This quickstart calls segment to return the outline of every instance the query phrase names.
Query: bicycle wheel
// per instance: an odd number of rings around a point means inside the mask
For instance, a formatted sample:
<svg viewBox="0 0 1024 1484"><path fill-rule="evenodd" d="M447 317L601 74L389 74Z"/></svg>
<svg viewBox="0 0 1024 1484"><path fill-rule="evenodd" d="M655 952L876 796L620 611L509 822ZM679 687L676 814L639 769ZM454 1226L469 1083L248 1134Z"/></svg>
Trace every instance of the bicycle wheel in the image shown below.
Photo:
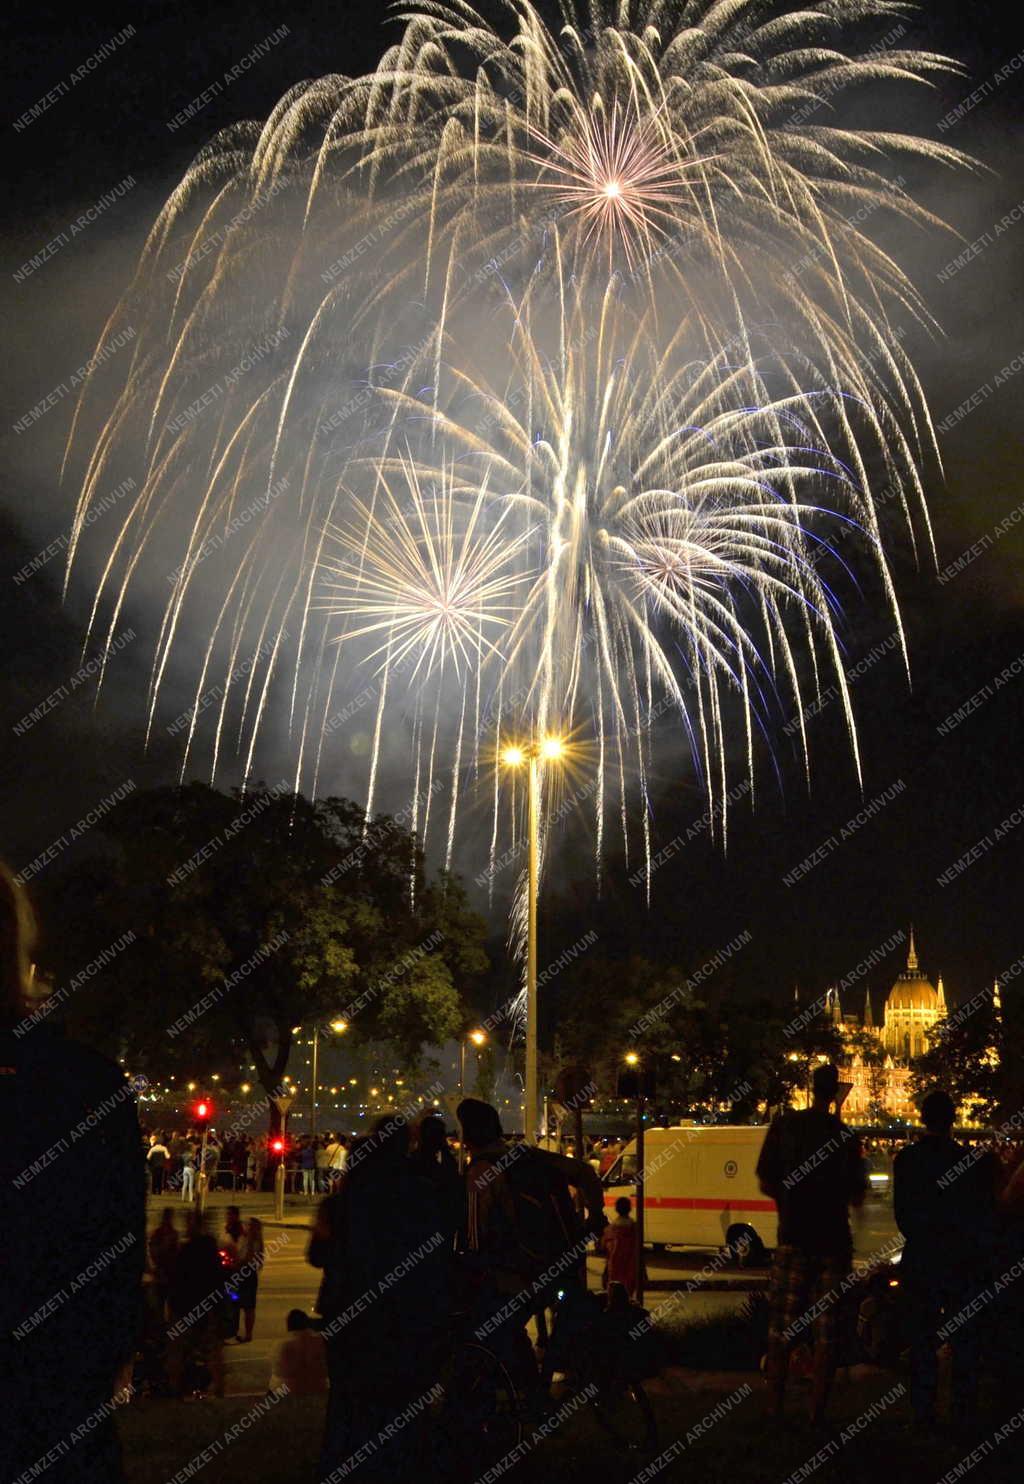
<svg viewBox="0 0 1024 1484"><path fill-rule="evenodd" d="M654 1451L657 1447L657 1424L649 1398L640 1382L621 1381L600 1386L590 1405L599 1424L619 1448L628 1451Z"/></svg>
<svg viewBox="0 0 1024 1484"><path fill-rule="evenodd" d="M502 1361L483 1345L471 1342L459 1343L441 1372L441 1394L434 1410L434 1429L436 1460L442 1478L459 1481L475 1479L485 1468L499 1461L519 1446L523 1437L523 1408L510 1373Z"/></svg>

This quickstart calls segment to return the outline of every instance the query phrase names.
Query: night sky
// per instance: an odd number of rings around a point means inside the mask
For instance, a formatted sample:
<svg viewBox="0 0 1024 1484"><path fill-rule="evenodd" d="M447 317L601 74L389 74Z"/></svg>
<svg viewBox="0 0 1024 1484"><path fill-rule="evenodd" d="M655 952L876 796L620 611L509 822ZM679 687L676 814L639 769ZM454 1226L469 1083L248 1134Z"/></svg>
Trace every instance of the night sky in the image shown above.
<svg viewBox="0 0 1024 1484"><path fill-rule="evenodd" d="M1024 956L1024 457L1021 410L1024 370L1024 27L1014 36L1003 5L936 0L911 19L905 44L957 56L970 71L908 101L906 124L972 154L989 169L975 174L922 170L910 183L963 237L917 231L900 251L946 335L914 351L940 434L945 472L926 475L942 576L900 554L895 563L912 664L912 689L888 640L893 625L874 600L847 611L849 664L874 655L854 689L865 779L860 794L836 704L811 721L813 773L808 795L792 738L772 737L778 770L762 755L756 811L734 809L725 851L701 833L670 853L655 875L651 912L612 845L597 900L586 818L572 823L560 841L544 923L543 964L594 923L610 953L712 951L746 928L752 933L738 976L754 989L789 996L795 978L810 992L847 973L886 936L913 920L923 963L955 1003ZM358 73L372 66L385 43L384 6L346 3L275 6L222 0L218 5L142 3L120 13L87 8L68 20L62 7L18 4L5 21L9 79L4 98L8 214L3 241L3 471L0 489L0 609L8 654L3 673L3 855L17 870L102 796L127 778L138 786L174 780L176 752L163 743L142 754L147 646L137 643L115 669L97 711L86 688L18 737L11 728L77 666L90 593L82 583L61 603L62 557L19 583L14 575L69 525L75 491L57 482L73 403L69 396L20 434L13 425L88 358L165 197L210 134L238 119L263 118L290 84L328 72ZM682 746L653 782L654 852L682 837L706 809ZM90 227L19 283L13 275L85 209L130 177L134 183ZM257 43L285 24L287 37L178 129L167 123ZM129 23L137 33L32 122L14 127L26 111ZM893 795L836 847L828 845L866 804ZM465 840L459 866L469 880L487 863ZM935 127L976 88L980 100L939 135ZM885 990L893 969L883 965L868 981ZM500 884L492 914L497 930L506 887ZM144 629L149 618L129 608L125 620ZM982 249L950 271L969 243ZM1009 62L1015 67L997 87L991 81Z"/></svg>

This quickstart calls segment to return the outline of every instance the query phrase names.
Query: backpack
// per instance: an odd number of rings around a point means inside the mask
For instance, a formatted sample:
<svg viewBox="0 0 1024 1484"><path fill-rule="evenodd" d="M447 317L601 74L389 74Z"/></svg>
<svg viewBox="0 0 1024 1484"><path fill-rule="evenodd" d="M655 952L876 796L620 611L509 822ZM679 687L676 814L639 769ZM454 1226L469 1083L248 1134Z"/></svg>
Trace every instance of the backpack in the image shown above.
<svg viewBox="0 0 1024 1484"><path fill-rule="evenodd" d="M568 1184L555 1159L545 1151L521 1144L502 1171L513 1198L515 1217L515 1241L524 1268L535 1276L557 1264L582 1236L582 1225L569 1192ZM576 1260L582 1261L582 1250L572 1264L568 1263L558 1271L569 1273Z"/></svg>

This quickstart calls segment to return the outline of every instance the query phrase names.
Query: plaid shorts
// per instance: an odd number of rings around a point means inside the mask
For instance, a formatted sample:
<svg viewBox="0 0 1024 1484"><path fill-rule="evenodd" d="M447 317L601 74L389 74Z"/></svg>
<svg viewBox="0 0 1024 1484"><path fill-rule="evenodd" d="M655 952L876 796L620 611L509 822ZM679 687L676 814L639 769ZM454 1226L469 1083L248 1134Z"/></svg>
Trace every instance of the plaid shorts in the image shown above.
<svg viewBox="0 0 1024 1484"><path fill-rule="evenodd" d="M815 1346L836 1347L839 1337L839 1316L842 1287L852 1265L844 1256L812 1256L793 1246L779 1245L775 1251L769 1290L769 1335L772 1340L792 1345L808 1339L812 1333Z"/></svg>

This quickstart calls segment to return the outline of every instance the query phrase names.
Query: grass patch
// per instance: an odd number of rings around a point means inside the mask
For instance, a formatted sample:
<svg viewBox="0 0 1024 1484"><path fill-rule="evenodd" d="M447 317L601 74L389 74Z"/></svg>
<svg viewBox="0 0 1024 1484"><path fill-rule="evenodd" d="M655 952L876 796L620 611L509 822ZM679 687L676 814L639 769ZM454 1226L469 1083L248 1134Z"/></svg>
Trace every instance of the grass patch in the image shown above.
<svg viewBox="0 0 1024 1484"><path fill-rule="evenodd" d="M757 1372L767 1346L768 1322L768 1305L763 1295L751 1294L737 1312L712 1316L687 1323L658 1326L663 1364L683 1366L709 1371Z"/></svg>
<svg viewBox="0 0 1024 1484"><path fill-rule="evenodd" d="M189 1477L215 1484L297 1484L315 1479L323 1430L325 1406L324 1398L287 1397L260 1415L252 1415L260 1397L228 1398L190 1402L168 1399L143 1399L116 1413L122 1444L127 1484L163 1484L195 1461L196 1472ZM237 1437L226 1440L233 1427L248 1416L250 1420ZM210 1454L207 1463L199 1463L205 1450Z"/></svg>
<svg viewBox="0 0 1024 1484"><path fill-rule="evenodd" d="M792 1476L818 1484L876 1484L879 1478L935 1484L988 1440L981 1459L966 1472L971 1484L1020 1484L1020 1445L1018 1433L995 1449L990 1442L1001 1419L987 1416L972 1438L954 1438L941 1431L926 1437L909 1430L907 1397L900 1397L863 1426L857 1424L894 1386L896 1378L888 1374L857 1385L837 1384L828 1428L815 1433L797 1413L798 1397L793 1398L794 1415L778 1428L763 1420L763 1395L757 1377L737 1377L732 1408L716 1413L724 1399L722 1391L654 1398L660 1436L656 1454L618 1453L596 1421L584 1410L542 1440L530 1442L504 1478L513 1484L559 1484L585 1475L604 1484L631 1484L646 1466L659 1484L690 1480L705 1484L791 1484ZM135 1404L118 1414L129 1484L171 1484L177 1472L194 1464L189 1484L314 1484L323 1425L323 1399L287 1399L254 1421L234 1442L224 1443L225 1434L255 1405L256 1398L229 1398L191 1404L163 1400ZM395 1484L444 1484L425 1468L415 1481L395 1480ZM210 1451L207 1463L200 1462L204 1448ZM350 1477L359 1484L358 1467ZM750 1394L736 1396L747 1385Z"/></svg>

